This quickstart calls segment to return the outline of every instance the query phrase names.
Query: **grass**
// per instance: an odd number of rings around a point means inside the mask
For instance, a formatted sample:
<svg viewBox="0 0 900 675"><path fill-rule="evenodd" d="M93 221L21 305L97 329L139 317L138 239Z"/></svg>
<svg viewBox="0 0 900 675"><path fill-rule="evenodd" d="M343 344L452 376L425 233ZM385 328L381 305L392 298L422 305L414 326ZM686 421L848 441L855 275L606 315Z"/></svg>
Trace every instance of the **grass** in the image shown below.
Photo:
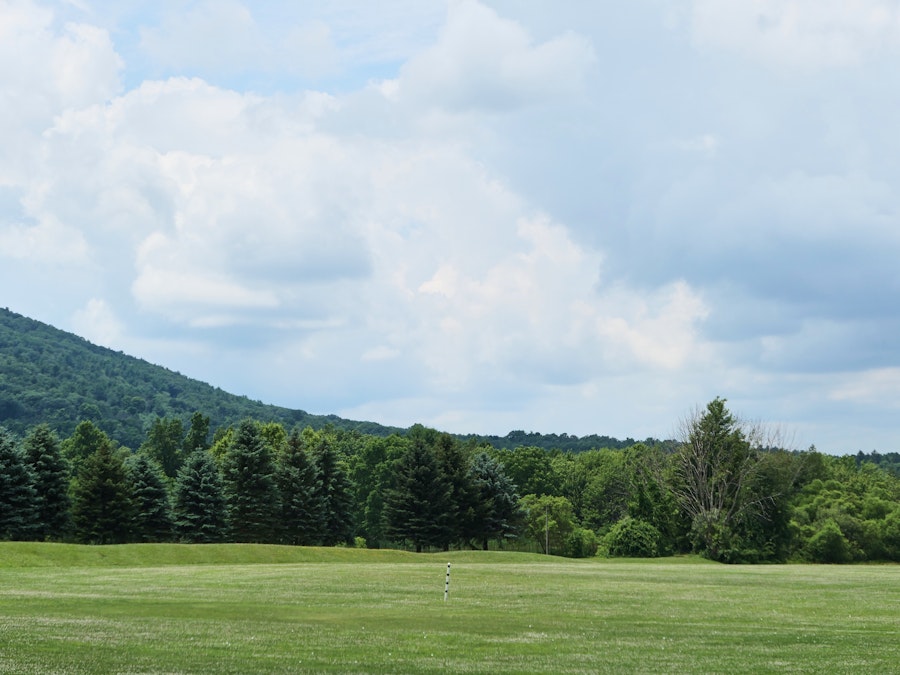
<svg viewBox="0 0 900 675"><path fill-rule="evenodd" d="M107 547L0 543L0 673L217 673L383 672L388 673L718 673L763 672L900 673L900 568L896 566L719 566L695 559L573 561L528 554L465 552L435 555L387 551L225 545L217 546L142 545ZM452 563L450 600L442 601L447 561Z"/></svg>

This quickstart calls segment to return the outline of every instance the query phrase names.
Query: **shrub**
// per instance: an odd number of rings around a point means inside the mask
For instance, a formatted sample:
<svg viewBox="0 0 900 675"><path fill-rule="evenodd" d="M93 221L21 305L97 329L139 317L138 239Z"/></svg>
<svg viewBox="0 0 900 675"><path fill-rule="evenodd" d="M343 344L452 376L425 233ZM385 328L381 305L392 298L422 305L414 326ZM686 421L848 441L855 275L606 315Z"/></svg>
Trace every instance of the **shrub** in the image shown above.
<svg viewBox="0 0 900 675"><path fill-rule="evenodd" d="M661 535L657 528L644 520L636 519L627 516L615 524L605 536L604 542L611 556L626 557L658 557L660 553L660 545Z"/></svg>

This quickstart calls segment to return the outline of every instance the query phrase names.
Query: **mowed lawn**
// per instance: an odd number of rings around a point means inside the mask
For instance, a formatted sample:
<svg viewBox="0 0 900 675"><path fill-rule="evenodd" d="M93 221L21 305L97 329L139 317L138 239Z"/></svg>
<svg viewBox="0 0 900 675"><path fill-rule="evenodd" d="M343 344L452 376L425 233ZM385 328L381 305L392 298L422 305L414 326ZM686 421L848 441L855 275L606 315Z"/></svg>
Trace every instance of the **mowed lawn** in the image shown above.
<svg viewBox="0 0 900 675"><path fill-rule="evenodd" d="M572 560L513 553L410 554L405 552L273 547L155 545L108 547L0 543L0 673L291 673L314 672L369 673L617 673L640 672L679 673L900 673L900 566L722 566L695 559L665 559L656 561ZM452 563L449 601L443 602L447 562Z"/></svg>

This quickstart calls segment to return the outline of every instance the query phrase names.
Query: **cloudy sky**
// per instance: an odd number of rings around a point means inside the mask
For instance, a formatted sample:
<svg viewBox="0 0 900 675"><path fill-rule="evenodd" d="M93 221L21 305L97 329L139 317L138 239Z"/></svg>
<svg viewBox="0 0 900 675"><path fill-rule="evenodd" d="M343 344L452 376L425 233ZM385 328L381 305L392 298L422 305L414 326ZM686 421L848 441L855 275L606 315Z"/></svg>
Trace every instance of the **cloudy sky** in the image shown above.
<svg viewBox="0 0 900 675"><path fill-rule="evenodd" d="M523 0L340 0L276 1L0 0L0 305L89 339L264 402L405 427L418 422L453 432L506 434L509 430L671 438L682 416L718 395L743 416L781 426L795 447L837 452L900 450L900 8L898 0L608 0L594 2Z"/></svg>

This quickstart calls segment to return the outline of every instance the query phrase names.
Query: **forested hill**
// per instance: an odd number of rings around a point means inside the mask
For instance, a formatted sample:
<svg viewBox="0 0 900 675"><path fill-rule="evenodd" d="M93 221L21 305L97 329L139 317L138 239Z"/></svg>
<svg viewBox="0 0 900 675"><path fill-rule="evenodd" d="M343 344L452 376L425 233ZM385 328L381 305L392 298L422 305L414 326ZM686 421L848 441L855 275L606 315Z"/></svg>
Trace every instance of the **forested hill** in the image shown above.
<svg viewBox="0 0 900 675"><path fill-rule="evenodd" d="M150 423L158 417L176 417L187 420L195 410L211 418L212 429L247 418L280 422L289 428L296 425L318 429L328 424L340 429L354 430L373 435L384 435L401 430L367 422L357 422L330 415L317 415L266 404L229 393L162 367L91 343L79 337L0 307L0 424L20 435L32 425L47 423L63 437L69 436L80 420L91 420L118 442L133 449L138 448L145 438Z"/></svg>
<svg viewBox="0 0 900 675"><path fill-rule="evenodd" d="M319 429L327 425L340 429L382 436L406 431L372 422L347 420L334 415L317 415L267 404L230 393L159 366L89 342L80 337L0 307L0 424L20 435L36 424L47 423L62 437L69 436L79 421L90 420L123 445L135 450L144 441L148 427L157 417L176 417L185 422L197 410L210 417L212 429L235 423L246 418L279 422L289 428L297 426ZM498 449L512 449L523 446L574 453L600 448L620 449L634 445L635 441L595 435L581 436L513 431L505 436L457 436L489 444ZM647 445L658 445L661 441L646 439ZM664 446L674 445L672 441L663 441Z"/></svg>

